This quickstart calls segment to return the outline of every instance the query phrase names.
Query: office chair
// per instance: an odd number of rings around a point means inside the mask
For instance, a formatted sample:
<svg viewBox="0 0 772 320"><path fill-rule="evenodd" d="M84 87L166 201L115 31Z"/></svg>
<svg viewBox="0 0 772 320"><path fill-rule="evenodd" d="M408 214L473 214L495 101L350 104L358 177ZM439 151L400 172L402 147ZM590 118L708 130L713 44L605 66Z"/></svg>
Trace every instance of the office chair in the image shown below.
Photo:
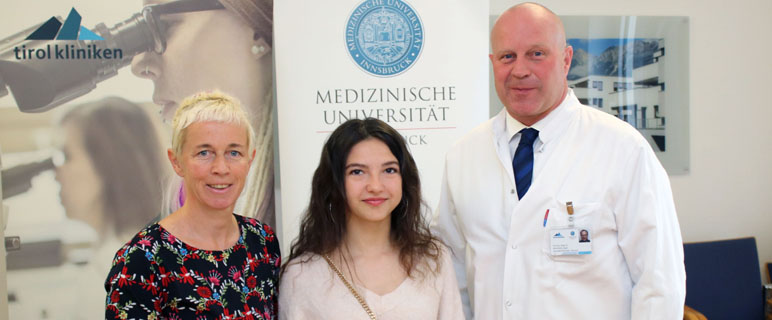
<svg viewBox="0 0 772 320"><path fill-rule="evenodd" d="M686 272L686 305L698 310L711 320L734 319L763 320L764 314L764 302L762 281L755 238L742 238L736 239L691 243L684 243L684 253Z"/></svg>

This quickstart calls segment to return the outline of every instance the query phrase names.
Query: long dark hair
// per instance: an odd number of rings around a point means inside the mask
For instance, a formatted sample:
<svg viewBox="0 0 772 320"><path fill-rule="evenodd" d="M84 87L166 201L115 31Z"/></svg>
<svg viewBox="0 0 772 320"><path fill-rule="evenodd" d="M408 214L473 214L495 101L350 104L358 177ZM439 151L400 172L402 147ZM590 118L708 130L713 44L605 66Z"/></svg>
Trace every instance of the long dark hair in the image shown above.
<svg viewBox="0 0 772 320"><path fill-rule="evenodd" d="M416 163L407 148L404 138L394 129L382 121L373 118L357 119L348 120L333 131L323 147L320 162L313 176L310 204L301 223L299 236L292 244L289 257L283 268L284 270L295 259L306 253L313 253L319 255L329 254L341 246L346 231L346 214L347 204L344 175L346 162L351 149L361 141L372 138L378 139L388 146L391 152L398 159L402 181L402 200L392 212L390 237L392 242L399 250L400 263L409 276L425 258L432 261L437 267L440 253L439 240L432 235L422 214L422 207L420 181Z"/></svg>

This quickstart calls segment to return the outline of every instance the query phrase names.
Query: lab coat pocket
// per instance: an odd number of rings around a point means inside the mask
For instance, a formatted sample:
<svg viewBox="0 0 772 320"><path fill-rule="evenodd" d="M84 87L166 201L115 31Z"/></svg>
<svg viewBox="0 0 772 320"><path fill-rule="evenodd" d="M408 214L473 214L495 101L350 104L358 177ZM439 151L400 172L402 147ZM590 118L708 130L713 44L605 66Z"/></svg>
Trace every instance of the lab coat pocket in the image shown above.
<svg viewBox="0 0 772 320"><path fill-rule="evenodd" d="M573 264L582 263L591 259L592 253L591 247L593 232L599 217L603 215L602 211L603 207L601 202L583 201L571 201L571 205L567 205L567 201L556 201L554 205L550 207L546 218L543 245L543 252L549 256L550 260L556 263L571 263ZM557 248L561 244L554 238L558 233L565 238L565 242L571 242L575 244L581 242L581 248L576 254L555 254Z"/></svg>

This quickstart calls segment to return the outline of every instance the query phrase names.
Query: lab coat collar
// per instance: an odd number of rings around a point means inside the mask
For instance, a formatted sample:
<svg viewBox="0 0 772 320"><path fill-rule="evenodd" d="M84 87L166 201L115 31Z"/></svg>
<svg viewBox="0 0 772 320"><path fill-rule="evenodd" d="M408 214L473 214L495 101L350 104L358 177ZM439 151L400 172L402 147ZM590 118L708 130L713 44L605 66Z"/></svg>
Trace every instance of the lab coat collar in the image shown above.
<svg viewBox="0 0 772 320"><path fill-rule="evenodd" d="M544 118L537 122L532 127L539 130L539 138L542 142L541 148L542 148L564 132L571 120L573 115L578 111L580 104L572 89L569 88L565 98L558 107L557 107Z"/></svg>

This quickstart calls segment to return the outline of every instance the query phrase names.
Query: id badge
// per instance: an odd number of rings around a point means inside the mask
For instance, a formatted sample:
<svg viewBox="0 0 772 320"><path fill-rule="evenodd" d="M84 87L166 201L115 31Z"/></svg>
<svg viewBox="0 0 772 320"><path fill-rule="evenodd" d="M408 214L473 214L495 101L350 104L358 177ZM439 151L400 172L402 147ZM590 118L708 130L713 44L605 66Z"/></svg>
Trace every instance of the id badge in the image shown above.
<svg viewBox="0 0 772 320"><path fill-rule="evenodd" d="M555 256L564 255L586 255L592 253L592 233L590 228L586 227L566 227L562 228L552 228L550 234L550 247L551 255Z"/></svg>

